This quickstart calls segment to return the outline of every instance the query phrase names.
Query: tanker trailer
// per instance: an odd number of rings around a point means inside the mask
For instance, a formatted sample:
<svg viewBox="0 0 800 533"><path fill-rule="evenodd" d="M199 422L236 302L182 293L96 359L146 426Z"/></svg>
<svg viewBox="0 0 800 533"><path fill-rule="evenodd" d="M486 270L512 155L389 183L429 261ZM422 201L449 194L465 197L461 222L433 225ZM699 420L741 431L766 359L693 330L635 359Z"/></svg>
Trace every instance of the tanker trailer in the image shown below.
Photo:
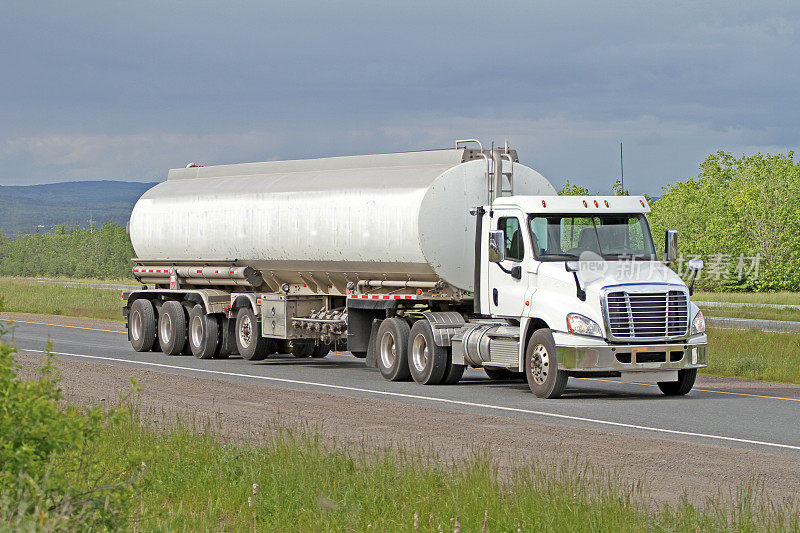
<svg viewBox="0 0 800 533"><path fill-rule="evenodd" d="M527 344L535 330L547 330L550 339L564 329L562 317L544 317L550 308L530 305L531 273L539 265L527 221L532 210L518 215L520 200L545 204L555 198L553 186L538 172L519 163L515 150L468 148L457 142L456 149L200 167L195 165L169 171L167 180L144 193L133 210L128 228L135 253L133 274L145 287L124 295L129 339L137 351L157 350L169 355L191 353L200 358L226 357L237 352L246 360L260 360L272 353L289 352L297 357L324 357L331 349L351 351L390 380L414 380L423 384L456 383L467 366L483 367L491 377L526 375L533 391L540 396L557 397L569 372L659 372L665 382L679 381L677 365L624 368L589 367L577 353L584 348L575 345L563 358L570 367L556 361L555 345L544 369L552 362L558 368L533 375L528 368ZM568 302L576 296L559 285L555 296ZM508 250L508 258L497 259L496 254ZM695 355L695 367L704 363Z"/></svg>

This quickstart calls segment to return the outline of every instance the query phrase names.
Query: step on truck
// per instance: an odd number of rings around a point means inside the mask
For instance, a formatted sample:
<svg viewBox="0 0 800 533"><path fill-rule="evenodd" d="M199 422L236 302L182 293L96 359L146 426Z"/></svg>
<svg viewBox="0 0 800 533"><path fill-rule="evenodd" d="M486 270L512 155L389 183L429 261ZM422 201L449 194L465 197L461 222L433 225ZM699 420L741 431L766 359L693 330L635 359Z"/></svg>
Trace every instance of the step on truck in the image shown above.
<svg viewBox="0 0 800 533"><path fill-rule="evenodd" d="M330 350L348 351L392 381L409 380L425 385L458 383L466 367L483 368L492 379L525 379L534 394L545 399L561 396L570 376L615 376L623 381L656 383L666 395L684 395L692 389L698 368L706 366L707 344L703 314L690 300L691 290L667 265L676 258L676 232L667 231L663 261L658 259L647 221L648 201L640 196L559 196L544 176L519 162L515 149L485 149L478 141L457 141L456 149L213 166L194 165L170 171L166 180L144 193L132 211L128 230L136 254L132 272L143 288L123 294L129 339L136 351L160 351L167 355L190 354L202 359L238 355L247 360L261 360L273 353L289 353L297 357L325 357ZM689 269L700 270L703 263L693 260Z"/></svg>

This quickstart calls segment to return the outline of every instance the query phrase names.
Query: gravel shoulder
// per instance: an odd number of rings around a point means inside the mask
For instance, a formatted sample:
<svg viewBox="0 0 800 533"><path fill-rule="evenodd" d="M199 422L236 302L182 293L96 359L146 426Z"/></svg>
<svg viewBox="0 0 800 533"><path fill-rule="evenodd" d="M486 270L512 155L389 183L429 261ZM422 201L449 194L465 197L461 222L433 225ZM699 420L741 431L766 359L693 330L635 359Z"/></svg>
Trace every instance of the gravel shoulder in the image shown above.
<svg viewBox="0 0 800 533"><path fill-rule="evenodd" d="M487 450L497 459L501 472L507 472L510 466L535 458L558 463L573 459L585 463L600 471L612 474L628 484L644 483L645 493L653 504L677 503L685 492L692 502L703 503L707 497L734 494L738 485L756 480L770 499L800 498L800 463L797 458L709 445L688 445L665 439L650 438L487 415L481 415L396 403L388 400L356 398L261 384L234 383L220 379L172 375L148 369L130 368L107 364L59 359L62 379L61 386L68 401L81 405L112 403L131 390L130 379L135 378L144 388L135 397L147 422L159 427L178 417L196 422L200 428L209 420L223 438L238 441L259 441L278 426L317 431L327 440L338 445L356 445L380 448L390 445L436 451L441 459L458 462L477 450ZM32 376L42 361L42 355L18 354L23 376Z"/></svg>

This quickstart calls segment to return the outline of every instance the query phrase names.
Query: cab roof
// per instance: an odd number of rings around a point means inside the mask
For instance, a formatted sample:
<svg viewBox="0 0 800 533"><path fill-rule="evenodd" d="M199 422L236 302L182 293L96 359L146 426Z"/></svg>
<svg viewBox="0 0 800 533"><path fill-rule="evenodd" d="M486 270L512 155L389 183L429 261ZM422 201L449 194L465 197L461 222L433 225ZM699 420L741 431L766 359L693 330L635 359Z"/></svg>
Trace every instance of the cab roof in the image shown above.
<svg viewBox="0 0 800 533"><path fill-rule="evenodd" d="M527 213L555 213L576 214L585 213L594 215L608 213L622 214L637 213L647 213L651 211L649 204L644 196L577 196L565 195L563 196L514 196L497 198L493 204L493 208L516 207Z"/></svg>

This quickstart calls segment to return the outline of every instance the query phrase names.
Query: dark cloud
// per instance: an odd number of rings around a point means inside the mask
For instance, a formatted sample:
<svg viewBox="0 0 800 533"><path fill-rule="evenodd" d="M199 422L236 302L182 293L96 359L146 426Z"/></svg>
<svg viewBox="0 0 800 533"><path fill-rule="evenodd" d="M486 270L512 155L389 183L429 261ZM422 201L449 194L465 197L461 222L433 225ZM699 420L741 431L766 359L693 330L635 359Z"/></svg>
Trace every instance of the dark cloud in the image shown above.
<svg viewBox="0 0 800 533"><path fill-rule="evenodd" d="M593 2L458 4L355 2L322 3L206 2L74 2L5 3L0 9L0 139L0 183L25 183L82 178L154 179L192 159L210 163L399 150L449 146L455 137L474 136L502 142L507 136L523 157L560 185L567 177L604 192L618 174L618 141L626 142L626 174L635 188L657 193L660 185L694 174L702 157L714 151L783 151L797 146L796 125L800 116L796 88L800 79L800 7L794 1L736 5L730 2L608 3Z"/></svg>

